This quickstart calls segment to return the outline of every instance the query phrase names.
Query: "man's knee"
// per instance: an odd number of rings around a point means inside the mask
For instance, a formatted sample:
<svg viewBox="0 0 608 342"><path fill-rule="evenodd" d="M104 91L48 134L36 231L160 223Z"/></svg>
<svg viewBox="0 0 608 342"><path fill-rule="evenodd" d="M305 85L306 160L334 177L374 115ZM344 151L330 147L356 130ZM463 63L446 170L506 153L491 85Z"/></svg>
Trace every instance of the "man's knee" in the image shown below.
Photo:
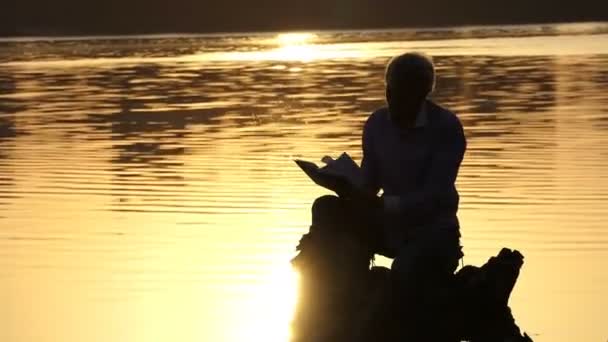
<svg viewBox="0 0 608 342"><path fill-rule="evenodd" d="M414 245L409 245L401 248L393 260L391 267L392 272L395 278L398 282L409 283L413 282L416 279L421 279L418 275L424 266L422 256Z"/></svg>
<svg viewBox="0 0 608 342"><path fill-rule="evenodd" d="M336 196L330 195L326 195L320 197L315 200L312 206L312 224L317 226L330 225L334 225L343 222L348 213L342 199Z"/></svg>

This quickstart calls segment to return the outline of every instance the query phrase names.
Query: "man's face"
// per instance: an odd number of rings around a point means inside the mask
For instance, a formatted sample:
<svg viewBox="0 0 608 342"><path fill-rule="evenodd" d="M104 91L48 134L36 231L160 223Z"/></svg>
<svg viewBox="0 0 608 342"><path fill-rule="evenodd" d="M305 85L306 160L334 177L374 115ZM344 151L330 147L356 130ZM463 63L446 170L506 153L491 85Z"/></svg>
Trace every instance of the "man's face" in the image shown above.
<svg viewBox="0 0 608 342"><path fill-rule="evenodd" d="M402 127L413 127L417 116L426 98L426 92L417 87L406 84L394 86L387 86L386 95L391 119L398 125Z"/></svg>

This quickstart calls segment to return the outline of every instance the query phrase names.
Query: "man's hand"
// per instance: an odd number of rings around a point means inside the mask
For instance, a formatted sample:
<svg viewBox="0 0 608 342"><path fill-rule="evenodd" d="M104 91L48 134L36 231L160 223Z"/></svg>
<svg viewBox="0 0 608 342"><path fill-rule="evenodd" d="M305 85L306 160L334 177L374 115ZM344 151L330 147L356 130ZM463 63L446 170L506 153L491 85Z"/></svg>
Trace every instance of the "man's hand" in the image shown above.
<svg viewBox="0 0 608 342"><path fill-rule="evenodd" d="M354 204L355 208L359 208L363 210L378 210L383 208L383 202L382 198L376 195L364 190L356 188L352 188L349 193L344 196L339 197L344 197L349 200Z"/></svg>
<svg viewBox="0 0 608 342"><path fill-rule="evenodd" d="M331 163L335 161L331 156L327 156L327 155L325 156L320 160L324 163L329 165Z"/></svg>
<svg viewBox="0 0 608 342"><path fill-rule="evenodd" d="M338 196L351 202L357 208L366 210L373 209L378 209L383 207L383 202L381 198L367 190L358 188L345 177L327 173L320 172L317 176L317 183L325 187L334 191ZM332 168L332 164L338 161L329 156L324 156L321 161L327 164L326 168Z"/></svg>

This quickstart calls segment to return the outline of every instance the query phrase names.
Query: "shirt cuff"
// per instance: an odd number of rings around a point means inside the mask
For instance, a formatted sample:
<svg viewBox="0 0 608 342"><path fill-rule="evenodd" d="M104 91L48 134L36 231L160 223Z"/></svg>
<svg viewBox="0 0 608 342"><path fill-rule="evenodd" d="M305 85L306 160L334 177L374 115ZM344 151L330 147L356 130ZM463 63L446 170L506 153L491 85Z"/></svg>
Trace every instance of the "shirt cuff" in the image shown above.
<svg viewBox="0 0 608 342"><path fill-rule="evenodd" d="M399 211L400 205L400 197L398 196L385 196L387 195L383 196L383 202L384 210L388 212L394 212Z"/></svg>

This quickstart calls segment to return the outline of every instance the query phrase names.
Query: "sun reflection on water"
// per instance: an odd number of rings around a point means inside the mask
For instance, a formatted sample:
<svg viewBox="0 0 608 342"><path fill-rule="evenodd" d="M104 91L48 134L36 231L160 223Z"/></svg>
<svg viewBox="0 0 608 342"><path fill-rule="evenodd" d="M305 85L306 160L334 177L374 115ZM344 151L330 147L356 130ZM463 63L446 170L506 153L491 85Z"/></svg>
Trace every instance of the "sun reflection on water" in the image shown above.
<svg viewBox="0 0 608 342"><path fill-rule="evenodd" d="M309 62L322 59L328 59L351 58L360 57L364 55L362 50L353 49L351 44L320 44L318 41L318 36L312 33L281 33L266 42L275 46L274 48L256 51L239 51L223 53L206 53L204 56L206 60L256 61L278 61Z"/></svg>
<svg viewBox="0 0 608 342"><path fill-rule="evenodd" d="M307 44L318 37L312 33L282 33L277 35L276 40L280 45L290 45Z"/></svg>
<svg viewBox="0 0 608 342"><path fill-rule="evenodd" d="M293 270L289 264L277 266L274 272L269 275L261 284L254 286L254 294L249 302L243 303L244 317L245 320L240 328L239 334L242 341L261 342L288 342L291 337L291 330L290 326L294 313L298 296L298 274Z"/></svg>

